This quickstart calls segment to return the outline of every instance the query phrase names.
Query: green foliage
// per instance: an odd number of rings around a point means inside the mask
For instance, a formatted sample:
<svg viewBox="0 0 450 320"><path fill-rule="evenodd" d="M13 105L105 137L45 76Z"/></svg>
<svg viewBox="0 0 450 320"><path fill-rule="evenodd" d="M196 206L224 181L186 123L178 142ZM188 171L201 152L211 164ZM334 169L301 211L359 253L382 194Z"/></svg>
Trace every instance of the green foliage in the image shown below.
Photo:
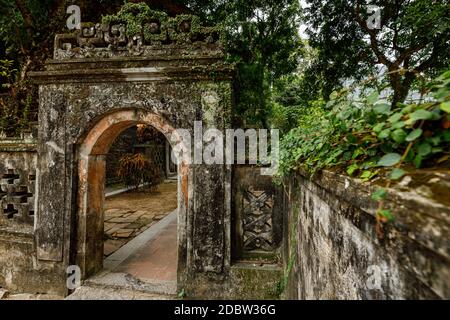
<svg viewBox="0 0 450 320"><path fill-rule="evenodd" d="M427 95L421 98L418 103L398 103L393 107L375 91L363 97L356 96L348 89L332 93L325 109L324 117L306 116L300 117L299 126L288 133L281 142L281 151L280 176L286 176L294 170L302 168L314 173L321 169L334 167L345 172L351 176L357 176L364 181L370 180L387 170L386 181L386 188L376 190L372 195L372 199L378 202L378 208L376 212L376 231L380 239L384 237L382 224L392 221L394 217L391 211L384 208L390 183L403 177L407 172L400 166L415 167L433 166L450 161L450 115L447 108L450 98L450 71L448 71L427 85Z"/></svg>
<svg viewBox="0 0 450 320"><path fill-rule="evenodd" d="M446 72L428 85L427 102L400 104L393 108L383 99L378 98L379 94L374 92L362 98L355 98L348 89L333 93L332 98L326 105L324 116L306 115L300 126L290 131L283 139L281 145L281 154L280 175L286 175L293 170L301 167L313 173L323 168L343 167L349 175L357 175L366 181L379 174L381 168L393 169L391 176L394 180L400 178L405 173L393 168L406 164L413 165L418 168L425 166L431 166L446 160L450 154L450 145L449 114L444 108L450 100L450 72Z"/></svg>
<svg viewBox="0 0 450 320"><path fill-rule="evenodd" d="M300 210L297 208L293 208L292 213L293 211L292 221L296 222L291 225L289 244L289 260L283 276L278 283L275 291L277 296L281 297L283 293L284 293L288 286L289 279L292 275L292 271L294 267L295 263L298 258L298 236L297 238L298 232L298 223L297 223L299 215Z"/></svg>
<svg viewBox="0 0 450 320"><path fill-rule="evenodd" d="M386 197L386 190L384 189L378 189L371 196L373 200L380 201L385 199Z"/></svg>
<svg viewBox="0 0 450 320"><path fill-rule="evenodd" d="M214 27L204 27L201 22L198 16L186 14L181 14L171 18L164 12L152 10L145 2L138 3L125 3L121 8L117 14L103 16L102 23L115 23L125 25L125 31L128 37L142 34L146 41L158 41L162 42L167 41L168 36L173 40L184 42L190 42L194 38L200 35L204 36L217 35L224 43L224 37L222 27L219 21ZM178 32L180 27L184 23L189 24L189 32ZM155 22L158 24L159 32L154 33L154 30L150 30L150 25Z"/></svg>
<svg viewBox="0 0 450 320"><path fill-rule="evenodd" d="M258 1L236 0L225 1L203 0L185 0L189 7L204 20L212 24L219 22L223 23L226 34L228 52L230 61L237 62L237 71L235 91L235 125L239 127L268 127L267 121L270 117L271 93L273 84L283 76L291 73L296 70L300 54L301 42L298 33L301 9L297 0L264 0Z"/></svg>
<svg viewBox="0 0 450 320"><path fill-rule="evenodd" d="M144 32L144 25L155 20L160 21L166 22L168 18L167 14L163 13L163 12L151 10L149 6L143 2L138 3L125 3L117 14L111 15L107 15L103 16L102 21L104 23L123 23L126 27L126 32L127 36L133 36L138 34L143 33L146 38L151 36L151 34L147 32Z"/></svg>
<svg viewBox="0 0 450 320"><path fill-rule="evenodd" d="M361 0L349 1L321 0L306 0L307 6L304 15L304 21L308 26L307 32L310 38L309 43L318 53L318 58L309 69L310 73L322 79L318 84L325 97L349 79L359 81L371 74L376 74L381 66L388 72L404 68L405 72L388 74L389 86L394 90L393 105L404 101L410 88L419 85L415 74L422 73L434 76L448 66L450 47L450 7L448 1L436 1L424 0L402 1ZM381 10L381 29L371 28L366 24L370 15L369 6L378 6Z"/></svg>
<svg viewBox="0 0 450 320"><path fill-rule="evenodd" d="M178 298L178 299L182 300L186 298L186 292L184 288L182 288L180 292L179 292L177 296Z"/></svg>
<svg viewBox="0 0 450 320"><path fill-rule="evenodd" d="M30 110L32 101L32 97L29 93L23 100L15 96L14 82L17 74L17 69L14 68L14 61L10 60L0 60L0 88L6 92L0 96L0 132L9 136L15 136L19 134L21 130L27 128L30 115Z"/></svg>
<svg viewBox="0 0 450 320"><path fill-rule="evenodd" d="M0 60L0 84L1 88L5 89L9 89L12 85L14 81L15 76L18 70L14 68L14 61L10 60Z"/></svg>
<svg viewBox="0 0 450 320"><path fill-rule="evenodd" d="M32 101L32 96L28 95L24 101L20 100L15 100L8 96L0 97L0 132L5 135L9 137L18 136L23 130L29 128L30 112L30 108Z"/></svg>

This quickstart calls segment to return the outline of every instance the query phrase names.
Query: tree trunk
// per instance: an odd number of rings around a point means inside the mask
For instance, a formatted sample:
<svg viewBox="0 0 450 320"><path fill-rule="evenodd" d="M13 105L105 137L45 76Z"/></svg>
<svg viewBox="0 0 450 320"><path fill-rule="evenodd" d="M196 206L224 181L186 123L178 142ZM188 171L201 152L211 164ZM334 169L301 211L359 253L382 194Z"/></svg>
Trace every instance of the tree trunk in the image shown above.
<svg viewBox="0 0 450 320"><path fill-rule="evenodd" d="M24 21L24 25L26 29L29 34L29 36L32 36L32 33L34 25L34 20L32 15L26 4L23 0L15 0L15 3L20 12L22 16Z"/></svg>
<svg viewBox="0 0 450 320"><path fill-rule="evenodd" d="M390 82L392 87L394 91L392 103L393 108L399 103L403 103L406 99L408 95L411 85L414 79L414 74L411 72L407 72L402 80L402 75L398 73L394 73L390 74Z"/></svg>

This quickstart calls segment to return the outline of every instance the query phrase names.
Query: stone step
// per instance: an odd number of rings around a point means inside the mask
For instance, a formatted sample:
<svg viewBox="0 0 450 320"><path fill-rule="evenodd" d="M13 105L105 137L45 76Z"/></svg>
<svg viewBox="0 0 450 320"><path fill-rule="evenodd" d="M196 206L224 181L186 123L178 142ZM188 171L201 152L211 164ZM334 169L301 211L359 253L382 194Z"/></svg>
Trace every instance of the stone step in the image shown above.
<svg viewBox="0 0 450 320"><path fill-rule="evenodd" d="M82 287L78 288L73 294L68 297L69 300L129 300L172 300L177 298L176 294L177 290L176 282L168 281L145 281L135 278L129 274L105 271L85 281Z"/></svg>
<svg viewBox="0 0 450 320"><path fill-rule="evenodd" d="M76 289L74 293L68 296L65 300L176 300L178 297L174 296L158 294L153 294L139 291L135 290L130 290L121 288L117 288L94 286L85 285L77 289Z"/></svg>

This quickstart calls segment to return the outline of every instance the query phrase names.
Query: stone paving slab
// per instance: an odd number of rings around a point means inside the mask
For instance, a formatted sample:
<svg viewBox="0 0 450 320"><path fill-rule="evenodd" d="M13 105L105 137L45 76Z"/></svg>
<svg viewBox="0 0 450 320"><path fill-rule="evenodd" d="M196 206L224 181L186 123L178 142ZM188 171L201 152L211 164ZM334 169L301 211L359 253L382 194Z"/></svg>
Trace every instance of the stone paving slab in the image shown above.
<svg viewBox="0 0 450 320"><path fill-rule="evenodd" d="M137 278L147 282L160 281L171 281L176 282L177 276L177 263L178 259L177 240L177 222L175 218L170 223L163 227L157 235L151 240L146 243L118 266L113 271L120 272L132 275Z"/></svg>
<svg viewBox="0 0 450 320"><path fill-rule="evenodd" d="M125 244L146 230L151 226L165 217L177 207L177 181L167 180L158 187L158 191L153 193L135 192L122 193L106 198L104 224L105 239L104 248L104 256L107 257L113 253Z"/></svg>

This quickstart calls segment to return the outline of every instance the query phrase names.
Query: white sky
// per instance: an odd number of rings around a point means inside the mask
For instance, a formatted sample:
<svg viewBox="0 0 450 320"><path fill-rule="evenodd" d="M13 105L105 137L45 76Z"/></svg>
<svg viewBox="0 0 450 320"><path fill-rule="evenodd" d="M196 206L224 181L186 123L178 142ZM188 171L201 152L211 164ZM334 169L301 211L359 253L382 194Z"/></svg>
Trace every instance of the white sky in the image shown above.
<svg viewBox="0 0 450 320"><path fill-rule="evenodd" d="M306 25L302 24L299 29L299 33L302 39L308 39L308 37L306 33L305 34L306 27L307 29ZM301 7L303 8L307 7L306 1L304 0L299 0Z"/></svg>

